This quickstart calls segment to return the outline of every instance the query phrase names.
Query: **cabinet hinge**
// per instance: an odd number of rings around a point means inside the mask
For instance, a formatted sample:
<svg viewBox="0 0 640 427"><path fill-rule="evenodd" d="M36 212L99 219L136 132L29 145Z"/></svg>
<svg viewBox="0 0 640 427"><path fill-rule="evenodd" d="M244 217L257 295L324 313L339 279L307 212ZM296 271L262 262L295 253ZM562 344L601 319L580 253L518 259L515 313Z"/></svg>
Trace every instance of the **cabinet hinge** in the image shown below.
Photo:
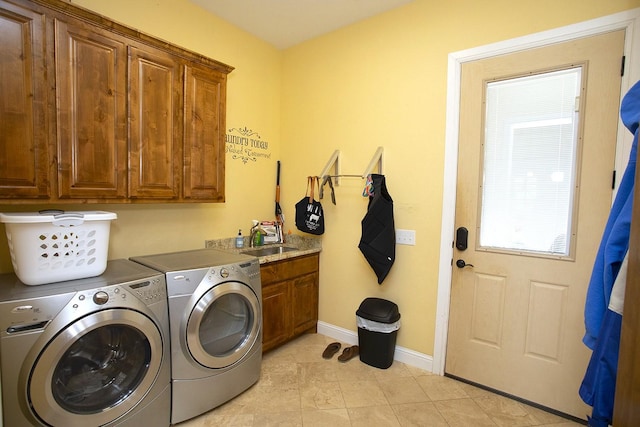
<svg viewBox="0 0 640 427"><path fill-rule="evenodd" d="M616 170L614 170L612 174L612 190L615 189L616 179Z"/></svg>
<svg viewBox="0 0 640 427"><path fill-rule="evenodd" d="M626 56L623 55L621 59L621 76L624 76L625 68Z"/></svg>

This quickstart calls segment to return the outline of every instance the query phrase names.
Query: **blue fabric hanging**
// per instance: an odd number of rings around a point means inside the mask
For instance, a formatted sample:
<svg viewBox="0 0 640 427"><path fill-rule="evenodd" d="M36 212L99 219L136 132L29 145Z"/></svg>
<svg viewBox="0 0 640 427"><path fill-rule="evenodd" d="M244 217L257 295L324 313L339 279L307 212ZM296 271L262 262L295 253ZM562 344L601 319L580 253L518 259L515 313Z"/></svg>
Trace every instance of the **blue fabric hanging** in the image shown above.
<svg viewBox="0 0 640 427"><path fill-rule="evenodd" d="M640 122L640 82L637 82L626 94L622 101L620 115L624 124L634 136L629 160L608 219L594 265L588 289L584 315L586 332L583 341L593 352L579 392L582 399L593 408L592 415L589 419L589 427L606 427L612 423L615 387L620 337L621 316L607 309L613 286L628 249L633 200L638 138L638 126Z"/></svg>
<svg viewBox="0 0 640 427"><path fill-rule="evenodd" d="M637 140L637 134L632 145L629 161L618 190L603 236L595 262L587 294L587 298L584 315L586 332L583 341L590 349L594 350L605 311L608 305L612 287L623 259L628 249L631 217L633 202L633 193L636 164Z"/></svg>
<svg viewBox="0 0 640 427"><path fill-rule="evenodd" d="M617 370L622 316L608 309L605 312L599 338L591 357L586 373L580 388L579 393L583 401L592 407L592 413L588 420L588 427L607 427L612 424Z"/></svg>

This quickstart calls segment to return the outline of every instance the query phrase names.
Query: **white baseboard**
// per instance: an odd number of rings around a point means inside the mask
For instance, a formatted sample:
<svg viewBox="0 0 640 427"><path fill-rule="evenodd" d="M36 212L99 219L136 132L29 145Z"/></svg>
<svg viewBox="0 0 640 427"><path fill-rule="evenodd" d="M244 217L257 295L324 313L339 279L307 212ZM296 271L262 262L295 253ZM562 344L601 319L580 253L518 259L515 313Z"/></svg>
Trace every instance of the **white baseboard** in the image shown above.
<svg viewBox="0 0 640 427"><path fill-rule="evenodd" d="M425 370L429 372L433 372L433 357L428 355L417 352L397 345L394 352L394 360ZM344 343L352 345L358 344L358 337L356 332L323 322L319 321L317 325L317 329L318 333L332 338Z"/></svg>

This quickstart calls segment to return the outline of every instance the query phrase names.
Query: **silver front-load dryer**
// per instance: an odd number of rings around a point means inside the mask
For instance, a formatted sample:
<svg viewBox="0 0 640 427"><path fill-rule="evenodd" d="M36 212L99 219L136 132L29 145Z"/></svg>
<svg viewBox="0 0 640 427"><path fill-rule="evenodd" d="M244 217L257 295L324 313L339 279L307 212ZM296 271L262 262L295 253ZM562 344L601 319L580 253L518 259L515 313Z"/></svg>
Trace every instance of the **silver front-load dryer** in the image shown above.
<svg viewBox="0 0 640 427"><path fill-rule="evenodd" d="M166 274L170 316L172 369L172 424L195 417L216 407L238 395L253 385L259 379L262 356L261 327L262 323L260 270L258 258L211 249L203 249L182 252L130 258Z"/></svg>
<svg viewBox="0 0 640 427"><path fill-rule="evenodd" d="M57 426L72 427L105 426L133 427L170 425L170 363L168 313L165 276L158 272L127 260L108 261L104 274L96 277L36 286L22 285L14 274L0 275L0 347L3 418L5 426Z"/></svg>

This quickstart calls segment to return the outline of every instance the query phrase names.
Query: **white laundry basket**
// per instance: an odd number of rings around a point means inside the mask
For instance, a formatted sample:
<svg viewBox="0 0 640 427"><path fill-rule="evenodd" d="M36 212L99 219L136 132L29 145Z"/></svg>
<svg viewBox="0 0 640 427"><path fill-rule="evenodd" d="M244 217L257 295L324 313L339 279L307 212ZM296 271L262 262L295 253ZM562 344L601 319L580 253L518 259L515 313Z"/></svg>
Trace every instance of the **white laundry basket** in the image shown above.
<svg viewBox="0 0 640 427"><path fill-rule="evenodd" d="M20 280L27 285L37 285L96 276L101 274L106 270L110 227L110 221L118 218L115 213L100 211L68 212L56 210L27 213L0 213L0 222L4 223L14 271Z"/></svg>

